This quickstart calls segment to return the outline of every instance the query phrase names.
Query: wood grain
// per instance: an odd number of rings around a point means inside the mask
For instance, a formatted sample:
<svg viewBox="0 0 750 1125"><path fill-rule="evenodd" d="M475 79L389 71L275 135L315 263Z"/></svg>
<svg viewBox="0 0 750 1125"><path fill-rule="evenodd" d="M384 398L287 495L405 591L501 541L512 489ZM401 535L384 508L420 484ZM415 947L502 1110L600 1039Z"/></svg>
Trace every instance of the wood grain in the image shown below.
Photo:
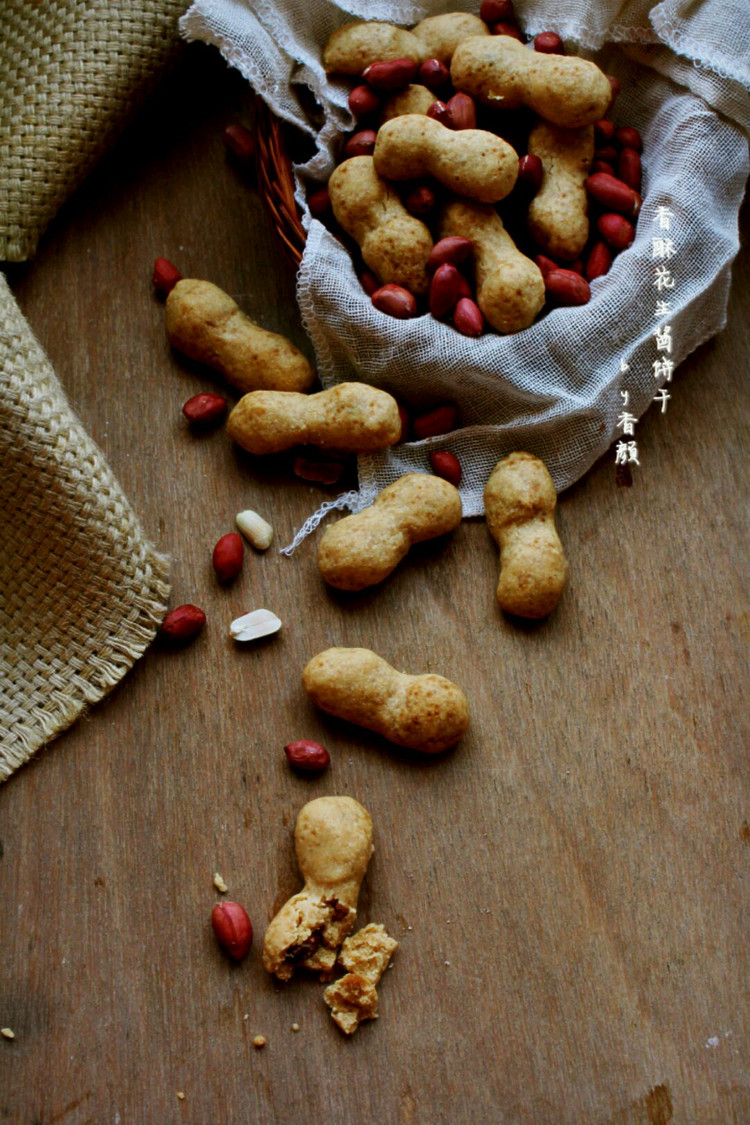
<svg viewBox="0 0 750 1125"><path fill-rule="evenodd" d="M632 488L616 487L612 454L561 498L558 523L570 562L571 582L549 623L518 628L493 604L498 555L482 521L466 521L450 540L421 546L379 590L344 596L322 587L310 540L292 558L250 552L239 581L218 589L210 569L210 548L245 506L266 514L284 544L328 492L292 478L282 457L260 468L218 432L197 439L182 425L181 403L213 381L170 354L149 276L156 255L219 284L263 323L311 353L296 308L293 278L253 188L223 153L222 127L247 115L246 87L205 48L190 47L179 74L55 221L33 265L10 271L14 290L89 432L102 448L154 542L172 557L173 604L194 600L208 612L208 627L193 646L178 654L154 647L110 697L0 789L0 1025L14 1028L14 1041L0 1040L0 1122L28 1125L146 1122L435 1125L459 1122L534 1125L739 1125L750 1120L744 979L747 971L747 653L750 619L746 588L748 261L736 261L727 328L680 367L665 416L654 406L636 430L642 464ZM401 944L381 989L381 1018L346 1041L330 1021L317 981L274 984L259 963L263 929L277 907L299 884L292 851L293 818L306 799L328 793L350 793L373 813L377 847L360 899L362 921L382 921ZM473 727L454 752L428 762L314 711L301 689L300 672L310 655L332 644L367 645L404 670L442 672L463 686L471 699ZM256 945L242 967L227 963L209 931L216 870L255 920ZM279 637L239 650L226 635L230 618L263 604L285 622ZM334 759L327 775L308 781L289 773L281 747L297 736L323 740Z"/></svg>

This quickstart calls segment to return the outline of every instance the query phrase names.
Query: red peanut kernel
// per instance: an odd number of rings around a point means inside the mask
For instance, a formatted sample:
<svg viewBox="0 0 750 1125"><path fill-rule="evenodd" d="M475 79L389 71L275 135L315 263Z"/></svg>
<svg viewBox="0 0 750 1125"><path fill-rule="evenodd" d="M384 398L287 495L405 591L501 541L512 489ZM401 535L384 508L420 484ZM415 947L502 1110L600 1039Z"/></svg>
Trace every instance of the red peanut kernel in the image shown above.
<svg viewBox="0 0 750 1125"><path fill-rule="evenodd" d="M446 480L457 488L460 484L462 476L462 471L460 463L455 455L448 451L434 451L429 454L429 459L430 465L434 474L439 477Z"/></svg>
<svg viewBox="0 0 750 1125"><path fill-rule="evenodd" d="M420 185L412 190L405 198L404 203L407 211L412 215L416 217L423 217L432 213L436 207L437 199L434 190L426 185Z"/></svg>
<svg viewBox="0 0 750 1125"><path fill-rule="evenodd" d="M466 336L477 337L481 335L484 329L484 317L479 307L471 297L461 296L457 302L453 314L453 324L457 331Z"/></svg>
<svg viewBox="0 0 750 1125"><path fill-rule="evenodd" d="M299 455L293 461L293 472L299 479L314 483L329 485L337 483L344 471L344 463L336 460L325 460Z"/></svg>
<svg viewBox="0 0 750 1125"><path fill-rule="evenodd" d="M320 218L330 211L330 195L327 187L323 187L311 193L307 198L307 203L313 217Z"/></svg>
<svg viewBox="0 0 750 1125"><path fill-rule="evenodd" d="M357 119L376 113L380 108L381 102L379 97L375 91L368 85L361 85L354 88L350 93L348 101L349 107L352 113Z"/></svg>
<svg viewBox="0 0 750 1125"><path fill-rule="evenodd" d="M253 929L249 916L245 910L240 904L229 901L223 901L214 906L211 919L212 927L218 943L225 952L236 961L241 961L248 953L252 943Z"/></svg>
<svg viewBox="0 0 750 1125"><path fill-rule="evenodd" d="M548 273L544 278L547 297L552 304L559 306L578 306L587 303L590 299L590 288L586 279L576 272L569 269L562 269L558 268Z"/></svg>
<svg viewBox="0 0 750 1125"><path fill-rule="evenodd" d="M159 295L166 297L168 294L181 279L181 275L178 269L168 260L164 258L157 258L154 263L153 278L153 285Z"/></svg>
<svg viewBox="0 0 750 1125"><path fill-rule="evenodd" d="M450 128L450 117L446 103L440 100L436 100L429 107L426 115L431 118Z"/></svg>
<svg viewBox="0 0 750 1125"><path fill-rule="evenodd" d="M437 92L441 89L446 86L450 78L450 72L448 67L440 60L434 58L423 61L420 67L417 76L418 82L433 92Z"/></svg>
<svg viewBox="0 0 750 1125"><path fill-rule="evenodd" d="M411 58L403 58L376 62L369 65L362 73L363 80L375 90L390 93L403 89L414 81L418 67Z"/></svg>
<svg viewBox="0 0 750 1125"><path fill-rule="evenodd" d="M301 773L310 775L322 773L330 763L330 756L326 748L321 744L312 740L300 739L287 744L284 748L285 755L290 766Z"/></svg>
<svg viewBox="0 0 750 1125"><path fill-rule="evenodd" d="M522 36L519 30L515 25L505 22L497 22L492 25L491 29L492 35L506 35L523 42Z"/></svg>
<svg viewBox="0 0 750 1125"><path fill-rule="evenodd" d="M613 165L613 166L617 163L618 154L617 149L612 145L607 145L600 148L595 149L594 155L594 159L604 161Z"/></svg>
<svg viewBox="0 0 750 1125"><path fill-rule="evenodd" d="M427 264L428 271L437 269L441 264L448 263L457 266L466 261L474 250L471 240L458 236L448 236L435 243L428 257Z"/></svg>
<svg viewBox="0 0 750 1125"><path fill-rule="evenodd" d="M463 274L459 274L458 285L458 295L459 299L464 298L473 299L474 295L470 283Z"/></svg>
<svg viewBox="0 0 750 1125"><path fill-rule="evenodd" d="M635 239L635 229L632 223L622 215L614 212L607 212L599 217L597 221L597 228L602 238L613 248L617 250L627 249Z"/></svg>
<svg viewBox="0 0 750 1125"><path fill-rule="evenodd" d="M641 198L637 192L621 180L605 173L595 173L587 178L584 185L588 194L598 203L610 210L620 212L632 217L637 215L641 206Z"/></svg>
<svg viewBox="0 0 750 1125"><path fill-rule="evenodd" d="M212 563L217 578L220 583L226 583L236 578L242 568L244 553L242 538L238 533L234 532L222 536L215 545L212 556Z"/></svg>
<svg viewBox="0 0 750 1125"><path fill-rule="evenodd" d="M502 21L509 22L515 20L515 12L512 0L482 0L480 8L480 18L489 25Z"/></svg>
<svg viewBox="0 0 750 1125"><path fill-rule="evenodd" d="M535 263L544 277L551 272L560 268L558 264L547 256L541 254L537 254L534 259Z"/></svg>
<svg viewBox="0 0 750 1125"><path fill-rule="evenodd" d="M438 407L431 411L417 417L413 421L413 432L415 439L420 440L434 436L438 436L452 431L456 426L458 415L457 408L449 403Z"/></svg>
<svg viewBox="0 0 750 1125"><path fill-rule="evenodd" d="M615 135L615 139L618 145L623 148L632 148L638 152L642 152L642 140L639 131L633 127L626 126L617 129Z"/></svg>
<svg viewBox="0 0 750 1125"><path fill-rule="evenodd" d="M254 135L244 126L240 124L231 124L224 129L224 142L226 147L233 156L243 163L249 163L255 155L256 147L256 141Z"/></svg>
<svg viewBox="0 0 750 1125"><path fill-rule="evenodd" d="M548 54L564 54L565 50L563 42L559 35L553 32L542 32L535 37L533 43L534 49L538 52Z"/></svg>
<svg viewBox="0 0 750 1125"><path fill-rule="evenodd" d="M529 188L535 193L539 191L542 183L544 172L542 161L537 155L531 154L526 154L519 159L518 175L518 179L524 186Z"/></svg>
<svg viewBox="0 0 750 1125"><path fill-rule="evenodd" d="M453 309L458 299L459 273L456 267L449 263L444 263L436 269L432 279L429 292L429 307L431 315L437 319L442 319Z"/></svg>
<svg viewBox="0 0 750 1125"><path fill-rule="evenodd" d="M612 250L605 241L598 241L593 245L587 259L585 269L585 275L589 283L596 278L605 275L611 266L613 258Z"/></svg>
<svg viewBox="0 0 750 1125"><path fill-rule="evenodd" d="M161 624L159 632L162 637L170 641L180 643L191 640L200 633L206 622L205 612L197 606L188 603L172 609L165 617Z"/></svg>
<svg viewBox="0 0 750 1125"><path fill-rule="evenodd" d="M194 396L185 402L182 408L182 412L190 424L196 427L208 427L218 423L225 417L228 409L228 402L221 395L214 393L202 393Z"/></svg>
<svg viewBox="0 0 750 1125"><path fill-rule="evenodd" d="M452 97L445 103L449 127L456 131L476 128L476 109L473 99L467 94L460 92Z"/></svg>
<svg viewBox="0 0 750 1125"><path fill-rule="evenodd" d="M615 135L615 127L614 123L606 119L602 119L594 122L595 141L603 145L607 145L611 143Z"/></svg>
<svg viewBox="0 0 750 1125"><path fill-rule="evenodd" d="M642 179L642 167L640 154L633 148L623 148L619 155L617 170L618 178L624 182L635 191L639 193L641 189Z"/></svg>
<svg viewBox="0 0 750 1125"><path fill-rule="evenodd" d="M371 156L374 150L376 141L376 134L374 130L360 130L349 138L344 146L344 150L347 157L364 156Z"/></svg>
<svg viewBox="0 0 750 1125"><path fill-rule="evenodd" d="M417 312L417 304L416 299L412 293L403 287L393 283L389 283L382 286L373 293L371 297L373 306L380 311L399 319L407 319L415 316Z"/></svg>
<svg viewBox="0 0 750 1125"><path fill-rule="evenodd" d="M360 275L360 282L367 295L372 296L380 286L380 282L372 272L364 268Z"/></svg>

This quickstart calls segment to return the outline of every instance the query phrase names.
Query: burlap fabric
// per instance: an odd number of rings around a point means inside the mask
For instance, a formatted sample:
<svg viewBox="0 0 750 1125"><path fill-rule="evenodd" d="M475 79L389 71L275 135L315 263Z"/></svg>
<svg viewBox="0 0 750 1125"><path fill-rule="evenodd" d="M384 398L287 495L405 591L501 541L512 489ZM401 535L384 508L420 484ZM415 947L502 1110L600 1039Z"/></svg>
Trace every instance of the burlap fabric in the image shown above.
<svg viewBox="0 0 750 1125"><path fill-rule="evenodd" d="M75 417L52 370L0 274L0 781L113 687L148 646L165 611L169 591L167 563L145 539L134 514L103 457ZM0 260L17 261L31 257L47 224L118 134L181 45L176 22L187 6L182 0L3 0L0 15Z"/></svg>
<svg viewBox="0 0 750 1125"><path fill-rule="evenodd" d="M151 82L179 47L177 20L188 4L182 0L2 0L0 7L0 260L19 261L32 257L42 231L113 140L149 88Z"/></svg>
<svg viewBox="0 0 750 1125"><path fill-rule="evenodd" d="M32 754L114 686L149 644L165 612L168 595L168 564L146 540L136 518L101 453L75 417L50 364L26 323L5 281L0 274L0 781L6 778Z"/></svg>

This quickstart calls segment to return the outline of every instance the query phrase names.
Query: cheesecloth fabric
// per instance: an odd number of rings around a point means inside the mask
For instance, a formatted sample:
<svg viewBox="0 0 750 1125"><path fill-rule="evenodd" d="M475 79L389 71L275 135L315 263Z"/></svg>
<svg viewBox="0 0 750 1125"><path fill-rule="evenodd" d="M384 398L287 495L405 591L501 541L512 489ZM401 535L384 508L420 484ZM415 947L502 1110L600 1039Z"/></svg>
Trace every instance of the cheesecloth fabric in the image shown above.
<svg viewBox="0 0 750 1125"><path fill-rule="evenodd" d="M546 461L559 491L577 481L616 439L635 440L622 423L623 406L637 420L683 358L724 326L732 261L739 249L737 217L748 172L748 129L750 125L750 11L745 0L668 0L653 6L645 0L515 0L519 24L529 36L544 30L558 31L572 52L589 56L623 83L613 114L616 124L636 125L643 135L644 202L633 246L616 258L610 273L592 283L592 300L580 309L556 309L524 331L504 337L489 333L474 341L427 316L398 322L376 311L359 284L348 253L305 207L305 191L326 181L336 163L341 133L354 125L346 103L351 83L329 80L321 68L321 49L334 28L352 19L383 20L408 27L426 16L454 10L478 11L478 3L307 0L197 0L180 22L184 36L215 44L280 118L293 123L316 139L317 153L307 164L295 166L298 202L303 209L308 239L298 278L298 299L324 386L355 378L381 387L422 410L445 400L459 405L461 425L455 432L359 458L359 489L325 505L295 538L295 545L331 506L360 510L403 472L428 469L427 454L434 449L451 449L464 467L461 493L465 516L483 513L483 487L496 461L514 449L526 449ZM325 113L322 125L311 125L295 94L299 84L309 86Z"/></svg>

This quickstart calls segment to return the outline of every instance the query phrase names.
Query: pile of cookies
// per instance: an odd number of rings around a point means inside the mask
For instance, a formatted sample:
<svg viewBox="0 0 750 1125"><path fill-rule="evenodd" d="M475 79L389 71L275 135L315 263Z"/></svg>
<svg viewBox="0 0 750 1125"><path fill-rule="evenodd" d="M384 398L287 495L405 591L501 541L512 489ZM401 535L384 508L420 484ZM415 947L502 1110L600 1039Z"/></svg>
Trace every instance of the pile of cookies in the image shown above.
<svg viewBox="0 0 750 1125"><path fill-rule="evenodd" d="M503 335L526 329L546 307L587 303L591 281L607 272L615 254L631 245L641 201L640 135L630 126L618 130L608 117L618 86L591 61L565 54L560 37L546 32L529 44L522 43L509 0L484 0L479 15L456 13L428 17L409 30L380 22L349 22L332 34L322 53L326 72L354 81L348 101L358 127L342 144L342 159L326 186L309 195L310 211L329 225L351 251L363 286L382 313L403 319L429 312L468 336L479 336L487 324Z"/></svg>

